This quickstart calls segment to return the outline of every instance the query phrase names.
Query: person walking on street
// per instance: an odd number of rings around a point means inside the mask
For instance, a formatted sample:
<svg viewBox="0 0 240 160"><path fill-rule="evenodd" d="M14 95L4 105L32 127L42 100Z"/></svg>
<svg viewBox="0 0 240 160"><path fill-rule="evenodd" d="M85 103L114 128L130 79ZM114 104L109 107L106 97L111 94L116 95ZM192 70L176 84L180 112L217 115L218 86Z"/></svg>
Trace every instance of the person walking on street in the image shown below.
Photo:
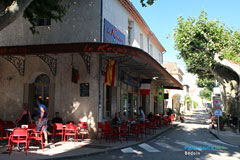
<svg viewBox="0 0 240 160"><path fill-rule="evenodd" d="M46 107L42 102L42 99L39 98L36 102L38 106L38 119L39 117L37 124L37 131L41 131L41 129L44 125L45 127L43 131L45 140L45 146L48 145L47 127L48 117L48 115Z"/></svg>

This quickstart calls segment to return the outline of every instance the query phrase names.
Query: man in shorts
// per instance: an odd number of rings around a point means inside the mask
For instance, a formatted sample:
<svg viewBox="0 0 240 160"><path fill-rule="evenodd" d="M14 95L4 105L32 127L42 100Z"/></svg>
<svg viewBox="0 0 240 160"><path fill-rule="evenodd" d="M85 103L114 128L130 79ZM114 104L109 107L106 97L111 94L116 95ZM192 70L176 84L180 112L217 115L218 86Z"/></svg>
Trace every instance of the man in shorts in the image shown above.
<svg viewBox="0 0 240 160"><path fill-rule="evenodd" d="M38 106L38 116L39 118L37 124L37 131L41 131L42 127L45 126L45 127L43 131L45 140L45 146L48 145L48 140L47 129L48 115L46 107L42 102L42 99L39 98L36 102L36 103Z"/></svg>

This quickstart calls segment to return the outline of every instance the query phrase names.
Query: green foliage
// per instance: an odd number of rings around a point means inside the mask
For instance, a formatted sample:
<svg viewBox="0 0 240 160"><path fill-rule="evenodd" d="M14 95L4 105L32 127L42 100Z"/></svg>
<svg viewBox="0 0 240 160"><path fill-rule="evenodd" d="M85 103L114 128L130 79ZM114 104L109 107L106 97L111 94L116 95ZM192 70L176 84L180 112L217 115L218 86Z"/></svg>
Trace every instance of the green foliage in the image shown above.
<svg viewBox="0 0 240 160"><path fill-rule="evenodd" d="M25 9L23 17L29 21L31 25L30 30L31 30L33 34L38 33L39 33L36 28L36 21L40 19L47 18L49 18L55 20L56 22L60 21L61 22L66 13L69 6L61 4L62 0L33 0L29 6ZM140 0L140 4L141 3L143 7L147 7L147 5L151 5L157 0ZM10 6L14 0L3 0L4 2L5 7Z"/></svg>
<svg viewBox="0 0 240 160"><path fill-rule="evenodd" d="M185 106L187 101L191 104L192 104L192 100L190 96L189 95L185 95L184 100L184 104Z"/></svg>
<svg viewBox="0 0 240 160"><path fill-rule="evenodd" d="M227 122L228 118L226 114L224 112L222 116L219 116L219 124L225 124ZM213 120L215 124L218 124L218 118L216 117L215 116Z"/></svg>
<svg viewBox="0 0 240 160"><path fill-rule="evenodd" d="M33 0L29 6L28 6L24 12L24 13L23 17L28 20L31 24L30 30L31 30L33 34L35 33L39 33L36 29L36 21L40 19L47 18L49 18L54 20L57 21L55 22L60 21L61 23L62 19L66 13L68 6L66 5L61 4L62 0Z"/></svg>
<svg viewBox="0 0 240 160"><path fill-rule="evenodd" d="M194 108L197 108L198 104L197 102L193 101L193 104Z"/></svg>
<svg viewBox="0 0 240 160"><path fill-rule="evenodd" d="M205 100L211 101L211 99L212 91L207 89L202 90L200 92L200 97L203 99L207 99Z"/></svg>
<svg viewBox="0 0 240 160"><path fill-rule="evenodd" d="M214 79L202 78L198 78L197 82L197 86L201 88L205 88L211 91L212 91L215 86L215 80Z"/></svg>
<svg viewBox="0 0 240 160"><path fill-rule="evenodd" d="M206 12L202 11L201 15L197 18L193 18L189 17L186 21L182 16L178 17L178 22L177 26L174 30L173 36L175 44L175 48L180 51L179 55L185 62L187 66L187 71L191 73L197 74L201 78L209 78L213 77L214 73L214 69L217 65L216 61L213 59L216 54L221 56L221 58L227 58L231 60L235 60L236 62L240 62L239 58L240 50L240 32L234 32L230 29L225 27L225 24L221 23L217 20L208 20Z"/></svg>
<svg viewBox="0 0 240 160"><path fill-rule="evenodd" d="M142 5L142 7L147 7L147 5L151 5L156 1L154 0L146 0L146 3L145 0L140 0L140 2Z"/></svg>
<svg viewBox="0 0 240 160"><path fill-rule="evenodd" d="M222 53L223 53L222 56L222 58L224 58L234 61L238 63L240 63L240 32L239 30L234 32L233 31L232 37L229 41L229 47L225 48Z"/></svg>

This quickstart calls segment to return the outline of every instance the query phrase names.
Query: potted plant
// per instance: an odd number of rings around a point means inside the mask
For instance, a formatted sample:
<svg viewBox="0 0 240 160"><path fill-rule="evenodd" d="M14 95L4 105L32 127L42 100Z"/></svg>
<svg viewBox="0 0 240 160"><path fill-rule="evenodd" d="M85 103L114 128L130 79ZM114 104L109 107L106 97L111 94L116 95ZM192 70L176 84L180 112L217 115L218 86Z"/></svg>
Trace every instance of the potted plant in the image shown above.
<svg viewBox="0 0 240 160"><path fill-rule="evenodd" d="M223 130L224 126L228 119L227 115L226 115L224 112L222 116L219 116L219 125L221 132ZM214 123L218 125L218 119L216 116L214 119Z"/></svg>

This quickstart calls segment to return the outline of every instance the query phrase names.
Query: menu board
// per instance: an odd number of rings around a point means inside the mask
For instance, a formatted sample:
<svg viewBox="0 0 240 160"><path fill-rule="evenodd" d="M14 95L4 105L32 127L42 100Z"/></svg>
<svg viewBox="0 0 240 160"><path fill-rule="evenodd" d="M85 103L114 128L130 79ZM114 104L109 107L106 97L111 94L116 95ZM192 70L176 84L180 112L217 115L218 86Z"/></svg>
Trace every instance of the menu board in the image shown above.
<svg viewBox="0 0 240 160"><path fill-rule="evenodd" d="M89 83L80 83L80 95L81 97L85 97L89 96Z"/></svg>

